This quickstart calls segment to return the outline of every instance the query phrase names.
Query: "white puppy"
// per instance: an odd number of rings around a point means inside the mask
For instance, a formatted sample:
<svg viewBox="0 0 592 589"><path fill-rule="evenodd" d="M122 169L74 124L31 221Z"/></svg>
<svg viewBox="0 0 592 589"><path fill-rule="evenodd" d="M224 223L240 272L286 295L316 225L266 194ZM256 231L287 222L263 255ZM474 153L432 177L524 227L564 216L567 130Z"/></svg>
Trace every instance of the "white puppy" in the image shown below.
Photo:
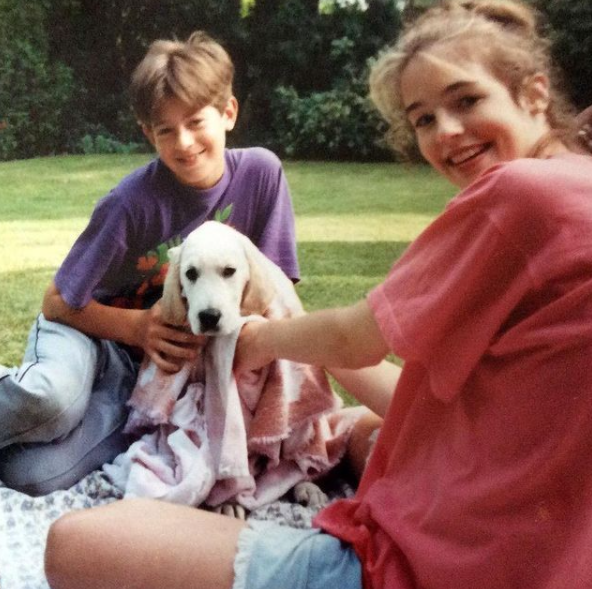
<svg viewBox="0 0 592 589"><path fill-rule="evenodd" d="M187 319L193 333L214 336L230 334L241 325L241 316L254 314L265 315L278 289L291 312L303 312L301 304L291 281L280 268L259 251L249 239L237 231L219 222L209 221L190 233L182 245L169 249L170 266L166 276L162 301L163 318L172 325L183 325ZM301 482L294 487L294 495L297 502L318 508L327 502L327 497L313 482ZM241 506L224 504L217 511L245 519L245 512Z"/></svg>
<svg viewBox="0 0 592 589"><path fill-rule="evenodd" d="M292 284L279 268L264 256L246 237L230 227L218 222L208 221L191 233L182 245L169 249L170 266L166 277L162 302L164 318L173 325L182 325L187 318L193 334L226 335L237 329L240 324L240 317L251 314L263 314L275 294L273 282L266 274L272 273L275 280Z"/></svg>

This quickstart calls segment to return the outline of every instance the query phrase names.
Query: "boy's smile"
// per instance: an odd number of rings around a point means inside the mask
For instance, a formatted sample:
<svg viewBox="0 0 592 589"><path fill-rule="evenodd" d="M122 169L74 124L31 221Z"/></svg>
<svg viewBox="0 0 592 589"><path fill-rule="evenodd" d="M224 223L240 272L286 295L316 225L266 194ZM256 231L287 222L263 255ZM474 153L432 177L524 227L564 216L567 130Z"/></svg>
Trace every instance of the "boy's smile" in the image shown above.
<svg viewBox="0 0 592 589"><path fill-rule="evenodd" d="M546 115L548 96L547 78L534 76L524 87L517 102L510 93L509 89L480 63L441 48L437 54L426 52L417 54L406 67L401 78L401 91L408 118L415 131L421 153L432 166L457 186L464 188L490 167L502 162L530 155L535 145L549 130Z"/></svg>
<svg viewBox="0 0 592 589"><path fill-rule="evenodd" d="M151 126L143 126L144 132L157 151L162 161L175 175L181 183L199 189L211 188L220 180L224 171L224 153L226 133L234 127L237 114L237 103L235 98L231 96L222 113L214 106L208 105L198 110L175 98L165 100Z"/></svg>

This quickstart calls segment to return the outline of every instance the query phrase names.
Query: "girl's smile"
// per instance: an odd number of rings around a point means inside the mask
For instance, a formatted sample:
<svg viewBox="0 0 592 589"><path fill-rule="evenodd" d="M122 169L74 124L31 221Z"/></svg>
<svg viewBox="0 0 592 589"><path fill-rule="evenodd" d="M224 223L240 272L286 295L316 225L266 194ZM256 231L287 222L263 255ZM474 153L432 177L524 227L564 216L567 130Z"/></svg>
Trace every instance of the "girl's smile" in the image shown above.
<svg viewBox="0 0 592 589"><path fill-rule="evenodd" d="M550 129L545 115L548 102L548 86L545 76L534 76L528 80L516 101L505 85L490 73L485 66L445 47L439 46L438 55L427 52L416 54L406 67L401 78L401 92L407 116L415 131L421 153L430 164L457 186L464 188L490 167L501 162L530 155L534 147Z"/></svg>

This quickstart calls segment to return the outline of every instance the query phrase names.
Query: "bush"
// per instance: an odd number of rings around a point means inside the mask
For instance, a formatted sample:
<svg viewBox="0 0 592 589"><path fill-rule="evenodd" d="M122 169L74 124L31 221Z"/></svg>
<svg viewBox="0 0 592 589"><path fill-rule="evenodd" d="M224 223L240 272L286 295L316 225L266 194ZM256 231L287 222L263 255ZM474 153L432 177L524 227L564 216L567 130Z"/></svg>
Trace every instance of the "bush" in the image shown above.
<svg viewBox="0 0 592 589"><path fill-rule="evenodd" d="M384 126L365 95L366 91L362 84L341 84L330 91L312 93L302 97L292 87L279 87L275 91L271 107L275 142L274 149L284 156L305 159L334 159L363 160L383 158L387 155L386 149L381 143L380 139L384 132Z"/></svg>
<svg viewBox="0 0 592 589"><path fill-rule="evenodd" d="M0 159L15 159L55 153L63 150L68 132L67 115L73 87L72 71L59 61L52 62L48 57L45 30L45 4L21 5L15 0L0 0L0 98L0 114L5 127L0 133Z"/></svg>
<svg viewBox="0 0 592 589"><path fill-rule="evenodd" d="M87 133L79 140L74 151L87 155L104 154L125 154L140 153L146 151L145 145L137 142L123 142L117 139L110 134L104 131L100 131L95 133Z"/></svg>

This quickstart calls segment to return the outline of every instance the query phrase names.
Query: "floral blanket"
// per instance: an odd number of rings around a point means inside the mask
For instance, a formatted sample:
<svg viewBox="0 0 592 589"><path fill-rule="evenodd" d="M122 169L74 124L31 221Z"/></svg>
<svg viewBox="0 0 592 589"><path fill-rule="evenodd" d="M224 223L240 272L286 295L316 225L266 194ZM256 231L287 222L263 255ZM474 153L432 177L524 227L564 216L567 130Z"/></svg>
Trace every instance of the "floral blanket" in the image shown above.
<svg viewBox="0 0 592 589"><path fill-rule="evenodd" d="M69 490L59 491L40 497L32 497L7 488L0 483L0 589L49 589L44 575L43 564L46 536L51 523L64 514L72 510L89 508L122 499L122 493L113 485L103 471L95 471ZM284 500L280 500L258 508L248 516L255 519L275 521L281 524L299 528L309 528L317 510ZM322 487L331 500L352 495L354 490L343 478L333 476Z"/></svg>

